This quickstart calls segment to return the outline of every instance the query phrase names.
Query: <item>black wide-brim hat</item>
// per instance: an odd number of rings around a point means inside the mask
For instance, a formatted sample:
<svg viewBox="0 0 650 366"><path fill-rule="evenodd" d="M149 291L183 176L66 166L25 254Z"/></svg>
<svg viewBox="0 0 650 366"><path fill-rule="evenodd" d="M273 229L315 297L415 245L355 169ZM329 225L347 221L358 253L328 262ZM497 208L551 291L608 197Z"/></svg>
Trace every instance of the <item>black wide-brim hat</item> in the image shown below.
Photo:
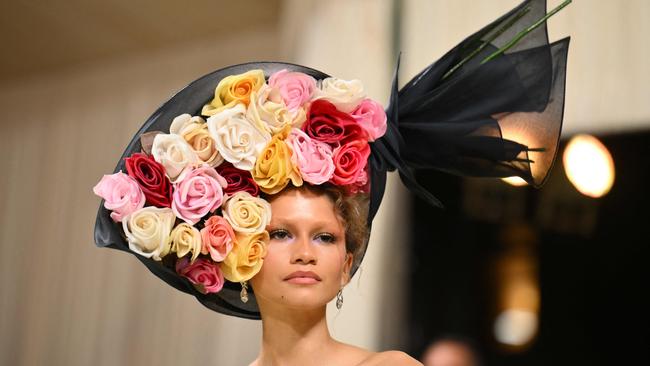
<svg viewBox="0 0 650 366"><path fill-rule="evenodd" d="M383 137L371 143L370 170L370 202L368 222L370 226L382 200L388 171L398 171L403 182L414 194L436 206L443 206L429 190L419 185L415 178L415 171L433 169L466 176L493 177L519 176L536 188L543 184L555 160L563 119L566 66L569 38L549 44L546 26L546 0L528 0L466 39L418 74L398 91L398 57L387 110L388 128ZM177 93L149 117L127 146L113 172L126 171L124 158L141 151L140 135L152 131L168 131L173 118L184 113L199 115L203 105L213 99L216 85L225 77L256 69L263 70L266 78L282 69L304 73L320 80L330 76L320 71L296 64L280 62L253 62L226 67L208 74L194 81ZM101 202L98 212L94 232L96 245L125 251L134 255L155 275L175 288L196 297L206 307L224 314L253 319L260 319L259 309L253 293L249 293L249 301L245 303L240 300L240 284L226 281L221 292L205 294L198 291L187 279L161 263L130 251L120 224L113 221ZM531 25L541 20L540 25L510 48L509 42ZM367 248L367 242L356 255L351 275L358 269ZM506 50L486 62L481 62L500 49Z"/></svg>

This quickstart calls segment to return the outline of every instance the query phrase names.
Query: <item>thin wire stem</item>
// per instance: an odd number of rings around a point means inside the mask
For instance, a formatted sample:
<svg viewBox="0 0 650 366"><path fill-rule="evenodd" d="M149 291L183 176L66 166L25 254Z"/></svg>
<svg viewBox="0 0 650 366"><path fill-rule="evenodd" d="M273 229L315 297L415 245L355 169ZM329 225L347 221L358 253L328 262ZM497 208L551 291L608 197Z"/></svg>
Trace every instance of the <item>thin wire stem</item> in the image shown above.
<svg viewBox="0 0 650 366"><path fill-rule="evenodd" d="M465 57L457 64L449 70L443 75L442 80L446 79L448 77L458 69L462 66L469 61L481 51L489 44L502 34L530 11L530 6L527 6L518 13L503 26L500 28L492 35L486 40L476 49Z"/></svg>
<svg viewBox="0 0 650 366"><path fill-rule="evenodd" d="M566 0L532 25L518 33L517 35L504 46L487 57L481 62L481 65L493 59L502 54L517 44L522 38L545 22L545 21L568 5L573 1L571 0Z"/></svg>

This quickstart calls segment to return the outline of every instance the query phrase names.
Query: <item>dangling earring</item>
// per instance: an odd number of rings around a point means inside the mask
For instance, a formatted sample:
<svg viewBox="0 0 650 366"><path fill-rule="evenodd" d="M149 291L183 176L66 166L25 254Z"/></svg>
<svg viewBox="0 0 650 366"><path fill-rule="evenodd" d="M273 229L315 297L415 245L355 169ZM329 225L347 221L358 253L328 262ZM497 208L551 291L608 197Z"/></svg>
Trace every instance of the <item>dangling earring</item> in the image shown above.
<svg viewBox="0 0 650 366"><path fill-rule="evenodd" d="M242 281L244 282L240 282L242 289L240 293L240 298L243 303L247 303L249 299L248 300L248 295L247 291L248 285L246 281Z"/></svg>
<svg viewBox="0 0 650 366"><path fill-rule="evenodd" d="M341 309L343 304L343 301L342 290L341 288L337 294L337 296L336 305L337 309Z"/></svg>

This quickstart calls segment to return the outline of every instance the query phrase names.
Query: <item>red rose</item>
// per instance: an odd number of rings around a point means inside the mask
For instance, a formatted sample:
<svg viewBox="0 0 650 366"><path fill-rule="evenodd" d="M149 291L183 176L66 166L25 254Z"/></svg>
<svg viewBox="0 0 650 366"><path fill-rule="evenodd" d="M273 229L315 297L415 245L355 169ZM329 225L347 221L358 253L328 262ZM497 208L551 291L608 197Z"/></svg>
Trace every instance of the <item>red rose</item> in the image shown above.
<svg viewBox="0 0 650 366"><path fill-rule="evenodd" d="M190 282L194 284L196 289L203 294L219 292L222 288L224 283L224 278L220 268L216 263L204 258L198 258L192 264L186 256L183 257L178 259L175 268L177 273L189 279Z"/></svg>
<svg viewBox="0 0 650 366"><path fill-rule="evenodd" d="M334 173L330 181L335 184L343 186L350 185L365 185L364 178L367 182L367 176L365 170L370 153L370 148L366 140L354 140L336 148L333 153L333 160L335 168Z"/></svg>
<svg viewBox="0 0 650 366"><path fill-rule="evenodd" d="M259 188L253 179L251 173L248 171L242 170L235 167L230 163L224 162L216 168L217 172L227 181L227 187L223 189L224 193L230 195L240 191L243 191L247 192L253 196L259 196Z"/></svg>
<svg viewBox="0 0 650 366"><path fill-rule="evenodd" d="M131 157L125 158L125 162L128 175L135 179L142 190L146 198L146 202L150 205L161 207L171 207L172 199L172 185L165 173L164 167L159 163L155 161L152 157L142 153L134 153Z"/></svg>
<svg viewBox="0 0 650 366"><path fill-rule="evenodd" d="M354 140L362 140L367 141L368 138L367 133L356 121L352 116L337 109L333 104L326 100L318 99L311 103L308 112L306 121L303 126L303 130L313 139L327 143L334 147L339 146Z"/></svg>

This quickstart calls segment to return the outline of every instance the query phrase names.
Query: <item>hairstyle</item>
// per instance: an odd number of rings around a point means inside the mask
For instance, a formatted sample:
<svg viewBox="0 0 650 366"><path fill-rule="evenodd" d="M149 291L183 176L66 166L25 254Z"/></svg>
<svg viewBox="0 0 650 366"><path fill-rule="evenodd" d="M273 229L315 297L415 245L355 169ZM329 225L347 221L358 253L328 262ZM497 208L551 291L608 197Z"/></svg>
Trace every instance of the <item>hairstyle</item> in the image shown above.
<svg viewBox="0 0 650 366"><path fill-rule="evenodd" d="M367 222L367 218L369 206L369 198L367 194L363 193L358 193L350 194L344 188L330 184L312 185L305 182L302 186L298 187L289 184L282 192L294 190L303 191L307 191L316 195L326 195L333 203L335 212L342 222L345 232L345 237L346 251L352 254L355 261L360 253L366 245L370 232ZM271 195L263 195L263 198L271 202L282 193Z"/></svg>

